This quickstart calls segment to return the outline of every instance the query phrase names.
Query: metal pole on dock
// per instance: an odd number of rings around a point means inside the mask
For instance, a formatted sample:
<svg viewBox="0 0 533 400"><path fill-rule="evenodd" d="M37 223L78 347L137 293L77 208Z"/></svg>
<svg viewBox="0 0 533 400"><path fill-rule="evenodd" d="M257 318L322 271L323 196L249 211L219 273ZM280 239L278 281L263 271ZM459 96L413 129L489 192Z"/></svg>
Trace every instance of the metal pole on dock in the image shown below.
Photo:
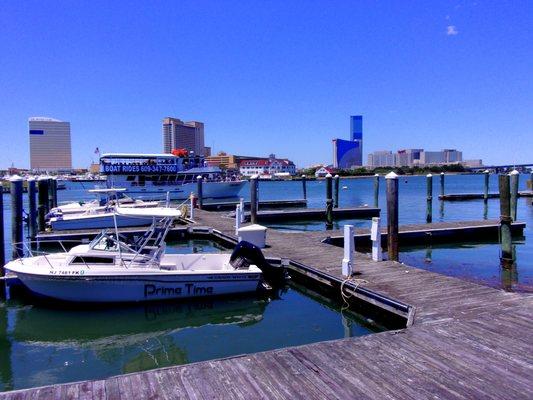
<svg viewBox="0 0 533 400"><path fill-rule="evenodd" d="M30 178L27 180L28 184L28 191L29 213L28 218L29 224L28 222L29 228L29 236L31 240L35 239L37 232L37 215L36 192L36 183L34 178Z"/></svg>
<svg viewBox="0 0 533 400"><path fill-rule="evenodd" d="M238 236L238 232L240 228L241 222L241 205L239 204L236 205L235 218L235 235Z"/></svg>
<svg viewBox="0 0 533 400"><path fill-rule="evenodd" d="M484 173L484 201L488 201L489 185L489 181L490 177L489 170L485 170Z"/></svg>
<svg viewBox="0 0 533 400"><path fill-rule="evenodd" d="M510 178L510 209L511 213L510 214L513 221L517 221L517 205L518 197L519 179L520 173L515 169L509 173Z"/></svg>
<svg viewBox="0 0 533 400"><path fill-rule="evenodd" d="M12 241L12 258L14 259L23 257L23 179L19 176L15 175L10 180L11 208L11 219ZM3 265L0 268L2 268L1 275L4 276Z"/></svg>
<svg viewBox="0 0 533 400"><path fill-rule="evenodd" d="M198 175L197 178L197 188L198 202L197 200L198 208L201 209L202 209L203 205L203 177L200 175Z"/></svg>
<svg viewBox="0 0 533 400"><path fill-rule="evenodd" d="M433 182L433 178L432 174L428 174L426 177L427 187L427 197L426 218L426 222L431 224L432 220L432 204Z"/></svg>
<svg viewBox="0 0 533 400"><path fill-rule="evenodd" d="M372 246L372 261L382 261L381 235L380 226L380 217L373 217L372 220L371 234Z"/></svg>
<svg viewBox="0 0 533 400"><path fill-rule="evenodd" d="M250 182L250 215L252 225L257 223L258 200L258 177L259 176L255 175L251 177Z"/></svg>
<svg viewBox="0 0 533 400"><path fill-rule="evenodd" d="M378 173L377 172L374 176L374 207L376 207L376 209L379 205L379 179L380 177Z"/></svg>
<svg viewBox="0 0 533 400"><path fill-rule="evenodd" d="M303 175L301 176L302 180L303 198L305 201L307 198L307 192L306 175Z"/></svg>
<svg viewBox="0 0 533 400"><path fill-rule="evenodd" d="M191 192L190 197L190 214L189 218L192 220L194 220L194 211L196 204L195 197L193 192Z"/></svg>
<svg viewBox="0 0 533 400"><path fill-rule="evenodd" d="M335 175L334 178L334 208L338 208L339 206L339 184L340 180L339 175Z"/></svg>
<svg viewBox="0 0 533 400"><path fill-rule="evenodd" d="M443 172L441 172L440 177L440 195L443 196L444 196L445 192L445 173Z"/></svg>
<svg viewBox="0 0 533 400"><path fill-rule="evenodd" d="M48 212L48 178L39 178L37 183L38 187L38 230L41 232L45 231L45 217Z"/></svg>
<svg viewBox="0 0 533 400"><path fill-rule="evenodd" d="M354 254L355 243L354 240L354 225L344 225L344 254L342 262L342 275L345 277L349 277L353 274Z"/></svg>
<svg viewBox="0 0 533 400"><path fill-rule="evenodd" d="M328 173L326 176L326 227L327 229L331 229L333 225L333 210L332 187L332 175Z"/></svg>
<svg viewBox="0 0 533 400"><path fill-rule="evenodd" d="M3 194L3 186L0 182L0 267L3 272L3 267L5 264L5 251L4 228L4 217Z"/></svg>
<svg viewBox="0 0 533 400"><path fill-rule="evenodd" d="M508 261L512 260L512 247L511 224L511 218L510 214L511 210L510 201L510 175L504 174L499 176L500 207L500 227L501 249L501 257L502 261Z"/></svg>
<svg viewBox="0 0 533 400"><path fill-rule="evenodd" d="M245 207L244 198L241 197L239 202L241 214L240 215L240 222L243 223L245 222L245 216L244 211L245 213Z"/></svg>
<svg viewBox="0 0 533 400"><path fill-rule="evenodd" d="M387 203L387 247L389 260L394 261L398 261L399 257L398 234L399 230L398 225L398 176L393 172L391 172L385 176L386 181Z"/></svg>

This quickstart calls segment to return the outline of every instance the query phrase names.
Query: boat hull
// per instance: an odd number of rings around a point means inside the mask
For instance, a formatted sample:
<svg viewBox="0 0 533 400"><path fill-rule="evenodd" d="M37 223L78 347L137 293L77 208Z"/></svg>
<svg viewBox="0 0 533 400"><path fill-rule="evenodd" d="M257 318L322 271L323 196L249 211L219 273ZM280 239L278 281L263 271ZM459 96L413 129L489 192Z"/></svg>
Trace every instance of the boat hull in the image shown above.
<svg viewBox="0 0 533 400"><path fill-rule="evenodd" d="M18 272L17 275L23 285L33 293L42 296L67 302L108 303L137 302L215 296L251 292L257 291L261 277L261 273L251 273L197 274L184 276L176 274L123 276L53 276L22 273Z"/></svg>
<svg viewBox="0 0 533 400"><path fill-rule="evenodd" d="M105 214L98 214L87 216L69 216L65 218L52 218L50 221L50 225L53 231L64 230L96 229L114 228L114 219L112 213L107 213ZM153 218L145 217L131 217L120 215L116 215L117 225L119 228L124 227L147 226L153 222Z"/></svg>

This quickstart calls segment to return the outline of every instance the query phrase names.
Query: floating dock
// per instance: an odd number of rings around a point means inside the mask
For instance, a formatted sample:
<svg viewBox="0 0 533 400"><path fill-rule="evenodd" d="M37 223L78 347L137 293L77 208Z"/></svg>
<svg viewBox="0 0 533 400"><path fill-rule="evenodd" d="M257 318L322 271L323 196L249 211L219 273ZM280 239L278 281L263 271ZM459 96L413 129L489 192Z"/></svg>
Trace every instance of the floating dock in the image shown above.
<svg viewBox="0 0 533 400"><path fill-rule="evenodd" d="M483 193L456 193L454 194L446 194L438 196L439 200L450 201L457 201L476 200L485 198ZM529 191L518 191L518 197L533 197L533 191L527 190ZM488 198L491 199L499 198L500 197L499 193L488 193Z"/></svg>
<svg viewBox="0 0 533 400"><path fill-rule="evenodd" d="M267 210L269 211L259 210L257 213L257 218L258 222L288 221L309 220L307 221L325 220L325 209L291 209L289 210ZM362 219L376 217L380 216L380 209L372 207L349 207L347 208L333 208L332 212L334 219ZM250 214L245 212L246 217L249 221Z"/></svg>
<svg viewBox="0 0 533 400"><path fill-rule="evenodd" d="M512 293L484 286L390 261L374 262L365 254L357 253L354 268L360 281L347 284L351 294L367 308L373 304L377 307L395 309L404 321L405 329L384 332L356 338L349 338L141 372L101 379L2 393L0 399L53 398L57 399L86 398L99 399L172 398L238 398L367 399L386 398L403 399L436 398L456 399L493 398L532 399L533 395L532 373L533 335L533 294ZM341 282L341 264L343 249L323 242L330 232L312 232L298 233L268 230L266 255L288 259L292 274L304 275L337 293ZM213 230L235 242L233 221L218 213L199 210L196 216L196 227Z"/></svg>
<svg viewBox="0 0 533 400"><path fill-rule="evenodd" d="M296 208L300 208L307 207L307 200L303 199L295 199L291 200L259 200L259 208L265 209ZM203 210L216 211L222 211L235 210L236 205L240 202L237 200L230 200L232 201L210 202L204 202L202 206ZM250 210L250 204L249 200L244 202L245 209Z"/></svg>

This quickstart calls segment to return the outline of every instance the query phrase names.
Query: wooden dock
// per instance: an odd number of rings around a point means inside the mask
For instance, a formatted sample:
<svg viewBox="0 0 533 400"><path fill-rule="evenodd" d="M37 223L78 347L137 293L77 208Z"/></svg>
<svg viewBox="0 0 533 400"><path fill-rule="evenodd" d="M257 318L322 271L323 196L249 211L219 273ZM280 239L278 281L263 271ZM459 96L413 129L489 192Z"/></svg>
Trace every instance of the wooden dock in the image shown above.
<svg viewBox="0 0 533 400"><path fill-rule="evenodd" d="M325 220L325 209L305 209L295 209L273 210L259 210L257 213L257 218L258 222L291 221L308 221ZM334 219L362 219L376 217L380 215L380 209L373 207L348 207L346 208L334 208L332 211ZM245 213L246 218L249 220L250 213Z"/></svg>
<svg viewBox="0 0 533 400"><path fill-rule="evenodd" d="M439 200L450 201L460 201L475 200L484 199L484 193L455 193L453 194L446 194L438 196ZM518 191L518 197L533 197L533 191L530 190L526 191ZM488 193L488 198L491 199L499 198L499 193Z"/></svg>
<svg viewBox="0 0 533 400"><path fill-rule="evenodd" d="M271 209L302 208L307 206L307 200L303 199L294 199L290 200L259 200L259 209ZM228 201L204 202L203 207L204 210L215 211L222 211L235 210L236 205L238 204L238 200L232 200ZM249 200L244 202L245 209L250 210L250 204Z"/></svg>
<svg viewBox="0 0 533 400"><path fill-rule="evenodd" d="M226 398L249 399L349 399L424 399L428 398L443 399L533 399L533 295L506 292L393 262L372 262L366 254L357 253L355 267L357 278L366 280L354 291L363 298L366 293L377 293L399 304L410 305L406 329L294 347L112 377L104 379L22 390L0 394L0 399L148 399L221 399ZM342 249L322 242L331 233L321 232L295 233L269 230L267 256L290 258L293 272L331 278L329 282L340 282ZM234 238L233 220L224 217L220 213L197 211L198 227L211 227L230 238Z"/></svg>

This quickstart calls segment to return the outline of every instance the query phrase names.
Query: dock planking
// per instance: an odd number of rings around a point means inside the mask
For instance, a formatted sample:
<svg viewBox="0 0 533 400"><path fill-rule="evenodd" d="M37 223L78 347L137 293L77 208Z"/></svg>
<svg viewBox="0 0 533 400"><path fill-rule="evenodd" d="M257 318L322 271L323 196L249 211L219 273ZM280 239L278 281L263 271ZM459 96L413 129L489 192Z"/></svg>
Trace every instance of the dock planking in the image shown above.
<svg viewBox="0 0 533 400"><path fill-rule="evenodd" d="M484 193L455 193L453 194L446 194L438 196L439 200L450 201L460 201L475 200L484 199ZM518 197L533 197L533 191L529 190L525 191L518 191ZM499 193L488 193L487 198L490 199L497 199L500 197Z"/></svg>
<svg viewBox="0 0 533 400"><path fill-rule="evenodd" d="M313 399L380 398L403 399L428 398L465 399L478 398L499 399L504 398L533 399L533 323L533 295L507 292L389 261L375 263L365 254L357 253L355 264L358 277L367 281L362 286L412 306L416 309L413 324L406 329L379 333L356 338L341 339L142 372L97 380L3 393L0 399L61 398L125 399L133 398L188 398L193 399L214 398ZM269 230L267 241L270 247L264 251L270 257L287 257L317 271L340 279L342 248L326 244L323 239L336 232L312 232L300 233ZM197 225L214 228L230 238L234 233L233 220L226 218L220 213L197 211Z"/></svg>

